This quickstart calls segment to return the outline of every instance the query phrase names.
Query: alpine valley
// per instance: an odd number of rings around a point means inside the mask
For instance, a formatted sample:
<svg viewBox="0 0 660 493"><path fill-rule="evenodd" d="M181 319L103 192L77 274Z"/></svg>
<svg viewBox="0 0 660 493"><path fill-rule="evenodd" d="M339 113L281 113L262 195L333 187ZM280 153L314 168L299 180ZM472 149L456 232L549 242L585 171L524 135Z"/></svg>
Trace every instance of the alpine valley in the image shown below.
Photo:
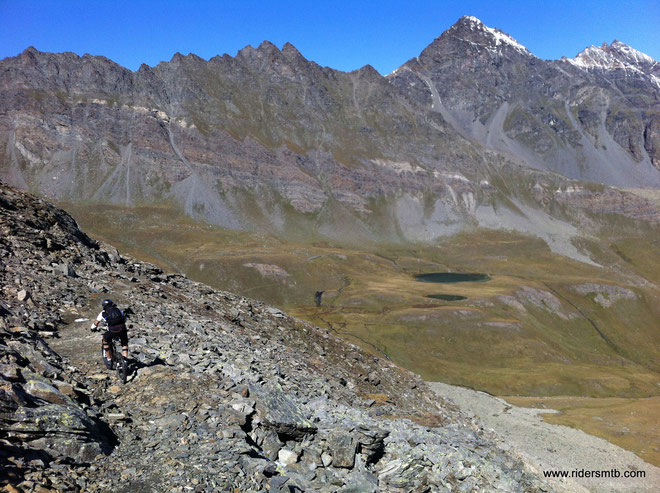
<svg viewBox="0 0 660 493"><path fill-rule="evenodd" d="M264 301L350 341L373 356L420 374L421 378L485 390L516 403L561 408L551 419L603 437L660 466L660 431L648 423L660 410L660 63L620 41L586 48L574 58L540 60L509 35L470 16L461 18L419 54L385 77L370 66L348 73L317 65L288 43L280 49L269 42L208 60L178 53L169 61L133 72L101 56L44 53L32 48L0 62L0 181L33 192L67 210L87 233L159 268L217 288ZM485 274L479 282L428 283L414 276L433 273Z"/></svg>

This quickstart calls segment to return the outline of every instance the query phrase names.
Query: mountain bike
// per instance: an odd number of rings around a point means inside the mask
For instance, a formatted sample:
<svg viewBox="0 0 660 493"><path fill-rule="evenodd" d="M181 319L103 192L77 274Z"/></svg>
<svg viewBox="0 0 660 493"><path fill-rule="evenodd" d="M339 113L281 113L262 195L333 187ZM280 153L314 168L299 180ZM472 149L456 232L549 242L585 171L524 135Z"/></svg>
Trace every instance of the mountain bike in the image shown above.
<svg viewBox="0 0 660 493"><path fill-rule="evenodd" d="M112 357L110 363L110 368L117 371L118 376L123 385L127 382L128 369L128 364L122 353L121 343L118 338L114 338L111 342L111 349ZM105 357L105 352L102 345L102 356L104 361L108 361Z"/></svg>

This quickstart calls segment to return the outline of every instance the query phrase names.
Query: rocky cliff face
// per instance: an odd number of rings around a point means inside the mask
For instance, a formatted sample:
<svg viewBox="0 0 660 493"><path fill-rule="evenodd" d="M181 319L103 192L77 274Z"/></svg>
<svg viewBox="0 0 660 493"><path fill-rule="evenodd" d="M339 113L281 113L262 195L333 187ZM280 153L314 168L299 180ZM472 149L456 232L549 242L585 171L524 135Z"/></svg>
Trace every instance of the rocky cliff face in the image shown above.
<svg viewBox="0 0 660 493"><path fill-rule="evenodd" d="M535 203L533 187L538 183L551 183L554 191L577 186L564 176L622 186L660 186L657 67L650 58L618 42L608 47L587 49L574 60L542 61L506 34L467 16L461 19L414 59L386 78L368 66L348 74L309 62L289 43L280 50L269 42L241 50L236 57L218 56L206 61L194 55L175 55L171 61L132 72L103 57L41 53L33 48L0 62L0 143L6 151L0 156L0 176L8 182L58 200L129 204L169 201L190 215L224 227L273 232L304 239L323 237L346 240L427 240L488 222L490 208L519 214L511 199L555 217L558 203ZM583 202L563 200L560 218L582 228ZM650 204L634 196L626 197L632 208L613 210L626 216L631 209L646 210ZM606 196L619 193L607 187Z"/></svg>
<svg viewBox="0 0 660 493"><path fill-rule="evenodd" d="M547 486L524 470L523 463L494 446L491 435L443 402L439 402L418 377L263 303L210 289L179 275L167 275L154 266L122 256L113 248L89 239L66 213L21 191L0 184L0 277L3 286L0 296L0 461L3 471L0 483L12 491L106 491L122 488L126 491L266 491L428 491L455 490L548 491ZM96 315L100 300L111 295L129 314L132 376L124 387L103 366L99 356L100 334L89 332L89 319Z"/></svg>

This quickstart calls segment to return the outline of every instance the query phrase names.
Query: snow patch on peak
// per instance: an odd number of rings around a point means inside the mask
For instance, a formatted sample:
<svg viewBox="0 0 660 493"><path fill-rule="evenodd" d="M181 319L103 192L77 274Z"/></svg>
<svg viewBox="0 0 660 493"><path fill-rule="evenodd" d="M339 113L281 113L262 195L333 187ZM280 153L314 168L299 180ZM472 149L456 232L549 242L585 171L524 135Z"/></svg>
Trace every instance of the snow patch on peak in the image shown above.
<svg viewBox="0 0 660 493"><path fill-rule="evenodd" d="M611 47L623 55L629 60L637 64L647 64L654 65L658 63L658 62L648 55L633 48L628 45L617 40L612 43Z"/></svg>
<svg viewBox="0 0 660 493"><path fill-rule="evenodd" d="M460 19L466 24L469 25L471 30L478 30L491 36L495 46L510 46L523 53L530 54L529 50L509 35L498 29L488 27L479 19L473 16L465 16Z"/></svg>
<svg viewBox="0 0 660 493"><path fill-rule="evenodd" d="M654 84L660 87L660 79L649 72L659 63L651 57L619 41L614 41L610 46L605 43L601 47L589 46L572 59L564 58L561 59L575 66L585 70L623 70L628 73L633 73L639 75L648 76Z"/></svg>
<svg viewBox="0 0 660 493"><path fill-rule="evenodd" d="M648 64L653 65L658 64L653 58L619 41L614 41L611 46L604 43L601 47L589 46L572 59L567 59L568 62L586 68L601 68L608 69L627 68L639 71L639 66Z"/></svg>
<svg viewBox="0 0 660 493"><path fill-rule="evenodd" d="M473 16L465 16L461 18L463 19L480 25L483 25L483 22L479 19Z"/></svg>
<svg viewBox="0 0 660 493"><path fill-rule="evenodd" d="M496 45L503 44L507 44L511 45L517 49L524 52L528 52L528 50L521 44L515 40L515 39L499 30L491 28L484 26L487 31L494 37L496 41Z"/></svg>

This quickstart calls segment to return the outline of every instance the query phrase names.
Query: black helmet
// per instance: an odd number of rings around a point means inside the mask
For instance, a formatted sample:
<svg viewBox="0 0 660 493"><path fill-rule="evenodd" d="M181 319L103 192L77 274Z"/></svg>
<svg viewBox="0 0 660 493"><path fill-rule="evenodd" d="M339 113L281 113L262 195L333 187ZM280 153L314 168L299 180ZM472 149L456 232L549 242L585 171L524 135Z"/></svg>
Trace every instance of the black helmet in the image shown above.
<svg viewBox="0 0 660 493"><path fill-rule="evenodd" d="M113 302L111 299L105 299L102 303L102 308L104 309L115 304Z"/></svg>

